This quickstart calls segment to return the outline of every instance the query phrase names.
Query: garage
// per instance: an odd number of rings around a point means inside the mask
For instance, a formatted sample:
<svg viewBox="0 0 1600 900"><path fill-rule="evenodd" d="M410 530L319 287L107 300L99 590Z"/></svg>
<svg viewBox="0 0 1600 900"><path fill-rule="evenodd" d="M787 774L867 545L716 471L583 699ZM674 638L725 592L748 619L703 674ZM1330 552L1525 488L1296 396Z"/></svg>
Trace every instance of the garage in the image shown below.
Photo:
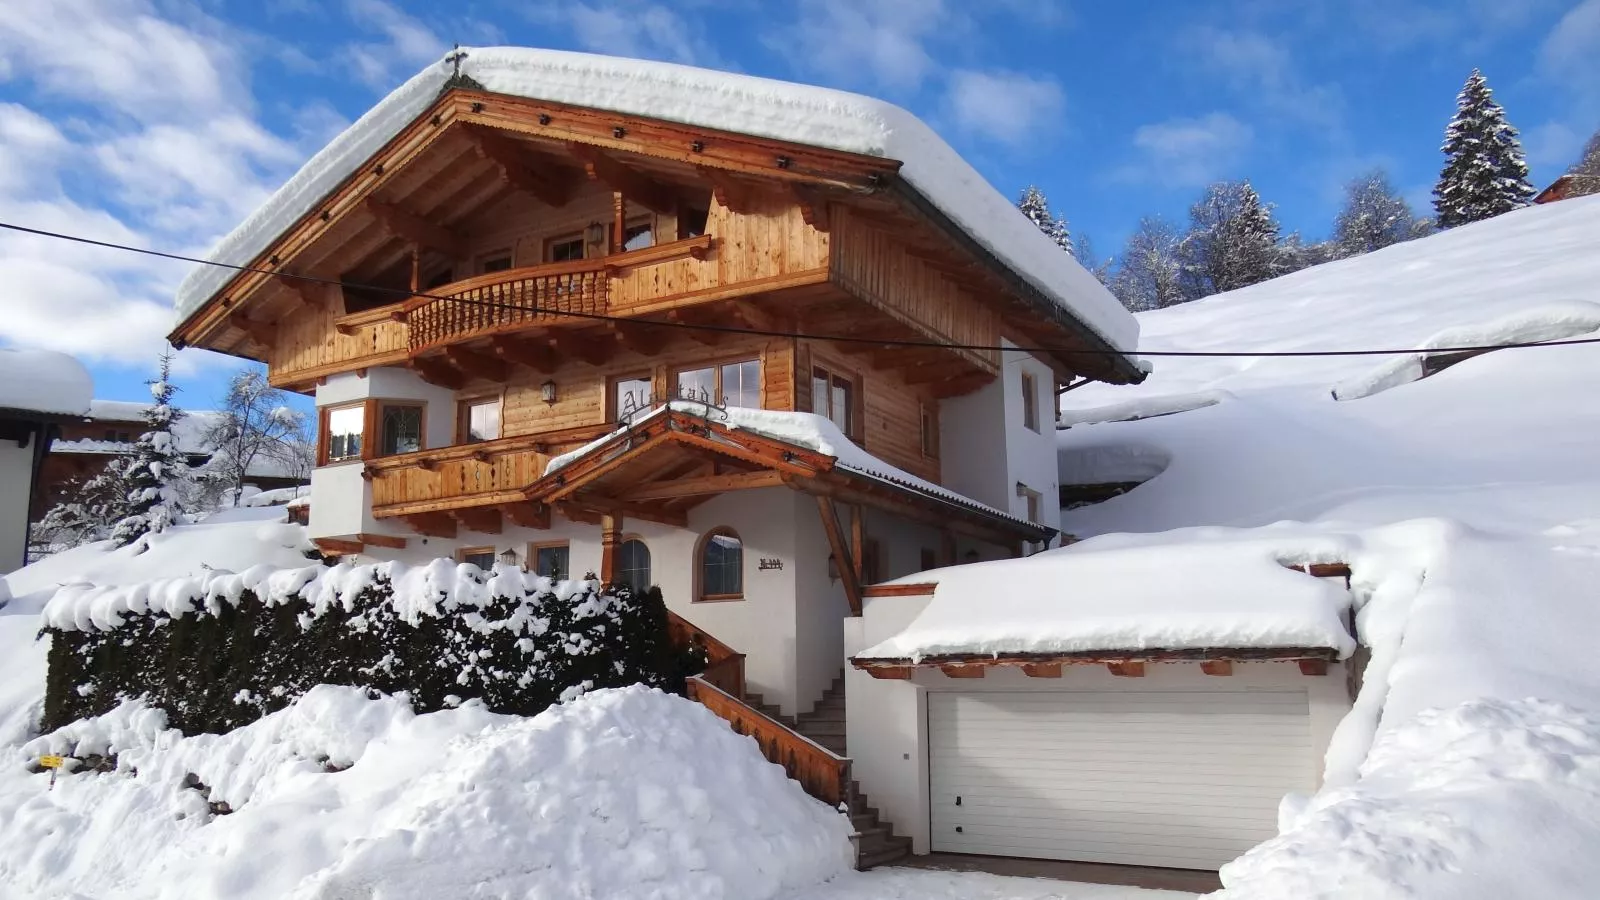
<svg viewBox="0 0 1600 900"><path fill-rule="evenodd" d="M1320 752L1314 751L1307 689L1301 687L1242 687L1228 689L992 691L932 691L927 694L930 844L933 851L1213 870L1276 833L1277 807L1284 793L1315 790L1320 776Z"/></svg>

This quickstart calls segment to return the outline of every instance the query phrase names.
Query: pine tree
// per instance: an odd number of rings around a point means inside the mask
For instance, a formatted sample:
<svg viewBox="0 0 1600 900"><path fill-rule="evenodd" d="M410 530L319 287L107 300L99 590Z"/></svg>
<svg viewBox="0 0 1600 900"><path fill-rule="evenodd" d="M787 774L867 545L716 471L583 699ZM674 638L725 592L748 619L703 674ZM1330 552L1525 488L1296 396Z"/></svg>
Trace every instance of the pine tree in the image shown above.
<svg viewBox="0 0 1600 900"><path fill-rule="evenodd" d="M1130 311L1139 312L1176 305L1190 299L1184 292L1181 260L1179 256L1180 239L1176 228L1169 222L1159 217L1144 217L1125 246L1116 272L1109 285L1112 292Z"/></svg>
<svg viewBox="0 0 1600 900"><path fill-rule="evenodd" d="M1190 208L1191 230L1180 244L1186 295L1192 299L1242 288L1277 276L1286 270L1278 245L1279 227L1272 215L1272 206L1263 202L1248 180L1239 182L1221 182L1209 186L1201 200Z"/></svg>
<svg viewBox="0 0 1600 900"><path fill-rule="evenodd" d="M145 411L146 428L121 474L128 486L127 498L128 512L112 529L111 538L118 546L126 546L176 524L181 514L181 486L188 473L187 463L177 444L172 427L186 415L171 403L175 389L170 380L172 353L168 351L162 355L159 379L149 382L154 404Z"/></svg>
<svg viewBox="0 0 1600 900"><path fill-rule="evenodd" d="M107 538L113 526L128 513L128 488L124 476L128 461L126 457L117 457L108 462L100 471L88 479L72 478L61 489L62 499L48 510L32 528L30 557L34 558Z"/></svg>
<svg viewBox="0 0 1600 900"><path fill-rule="evenodd" d="M1022 193L1018 201L1018 208L1048 237L1069 254L1074 252L1069 228L1066 221L1052 216L1048 207L1048 202L1043 193L1038 187L1029 185Z"/></svg>
<svg viewBox="0 0 1600 900"><path fill-rule="evenodd" d="M1375 170L1347 183L1345 205L1336 217L1333 240L1335 258L1347 258L1364 254L1411 239L1416 233L1415 217L1407 202L1394 191L1385 172Z"/></svg>
<svg viewBox="0 0 1600 900"><path fill-rule="evenodd" d="M1442 151L1448 157L1434 191L1438 227L1448 228L1490 218L1525 205L1534 194L1534 188L1528 180L1528 169L1516 129L1507 122L1503 108L1495 101L1482 73L1475 68L1457 97L1457 112L1448 125Z"/></svg>

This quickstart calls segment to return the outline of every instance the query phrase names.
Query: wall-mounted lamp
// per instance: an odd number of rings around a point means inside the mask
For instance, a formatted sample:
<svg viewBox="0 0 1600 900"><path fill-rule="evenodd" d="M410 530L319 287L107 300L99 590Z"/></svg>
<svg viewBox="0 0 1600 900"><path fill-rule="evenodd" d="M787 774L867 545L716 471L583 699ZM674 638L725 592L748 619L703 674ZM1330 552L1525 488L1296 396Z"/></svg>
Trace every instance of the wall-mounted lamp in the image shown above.
<svg viewBox="0 0 1600 900"><path fill-rule="evenodd" d="M500 564L514 567L518 565L519 561L519 556L514 548L509 547L499 553L497 558Z"/></svg>
<svg viewBox="0 0 1600 900"><path fill-rule="evenodd" d="M557 388L556 383L552 380L547 380L542 383L540 388L543 401L553 405L557 400Z"/></svg>
<svg viewBox="0 0 1600 900"><path fill-rule="evenodd" d="M601 244L605 242L607 235L607 231L606 226L597 221L593 221L585 228L585 234L586 242L591 245Z"/></svg>

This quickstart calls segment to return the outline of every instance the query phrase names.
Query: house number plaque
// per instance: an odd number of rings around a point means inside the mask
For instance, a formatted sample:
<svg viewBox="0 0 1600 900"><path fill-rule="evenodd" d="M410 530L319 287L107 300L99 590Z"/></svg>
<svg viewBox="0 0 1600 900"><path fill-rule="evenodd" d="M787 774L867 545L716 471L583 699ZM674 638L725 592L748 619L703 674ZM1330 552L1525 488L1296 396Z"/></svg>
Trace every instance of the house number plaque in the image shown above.
<svg viewBox="0 0 1600 900"><path fill-rule="evenodd" d="M760 558L758 569L760 571L777 570L781 571L784 567L784 563L781 559L773 558Z"/></svg>

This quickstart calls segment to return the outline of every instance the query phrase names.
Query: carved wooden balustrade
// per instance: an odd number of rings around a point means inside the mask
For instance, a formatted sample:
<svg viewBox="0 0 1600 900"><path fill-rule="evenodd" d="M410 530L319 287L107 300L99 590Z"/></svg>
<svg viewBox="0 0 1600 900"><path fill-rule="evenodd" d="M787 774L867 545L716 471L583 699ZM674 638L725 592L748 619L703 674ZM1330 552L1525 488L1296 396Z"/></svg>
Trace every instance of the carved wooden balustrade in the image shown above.
<svg viewBox="0 0 1600 900"><path fill-rule="evenodd" d="M372 505L375 516L413 515L465 507L522 502L522 490L542 476L550 457L585 444L614 427L604 424L432 449L368 460L365 473L372 483Z"/></svg>

